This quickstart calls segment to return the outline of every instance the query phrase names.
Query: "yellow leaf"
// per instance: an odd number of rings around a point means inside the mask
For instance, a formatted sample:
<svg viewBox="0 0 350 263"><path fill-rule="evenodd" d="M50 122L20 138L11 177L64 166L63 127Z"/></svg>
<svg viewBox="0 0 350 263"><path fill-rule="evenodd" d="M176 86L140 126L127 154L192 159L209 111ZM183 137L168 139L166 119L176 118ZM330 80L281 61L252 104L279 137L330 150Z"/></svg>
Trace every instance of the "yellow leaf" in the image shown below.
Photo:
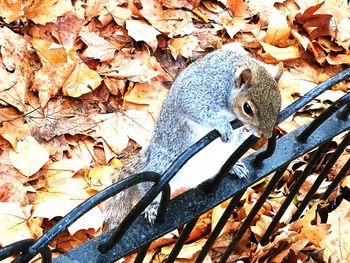
<svg viewBox="0 0 350 263"><path fill-rule="evenodd" d="M157 50L156 49L158 45L157 37L160 33L159 31L145 22L141 20L127 20L126 23L126 28L128 32L128 35L137 41L143 41L147 43L153 50Z"/></svg>
<svg viewBox="0 0 350 263"><path fill-rule="evenodd" d="M4 246L23 239L30 238L35 238L28 225L27 226L27 221L30 216L31 205L22 208L18 203L6 202L0 202L0 246Z"/></svg>
<svg viewBox="0 0 350 263"><path fill-rule="evenodd" d="M176 59L178 55L182 55L183 57L188 58L192 56L192 52L202 50L199 46L199 41L197 37L190 35L191 36L186 36L179 38L174 38L169 40L168 45L168 46L175 60Z"/></svg>
<svg viewBox="0 0 350 263"><path fill-rule="evenodd" d="M294 59L301 57L302 53L303 52L300 52L299 48L294 46L290 46L285 48L281 48L268 44L269 43L260 42L264 50L274 58L279 61L289 60Z"/></svg>
<svg viewBox="0 0 350 263"><path fill-rule="evenodd" d="M98 87L101 83L102 79L96 71L90 69L86 64L82 63L78 63L75 67L73 71L65 83L62 89L63 94L67 96L67 95L73 97L78 97L84 94L92 91Z"/></svg>
<svg viewBox="0 0 350 263"><path fill-rule="evenodd" d="M0 16L4 17L5 20L8 24L22 17L30 19L34 22L39 24L43 24L55 21L58 16L60 16L73 9L73 7L69 1L61 0L40 0L36 1L28 0L15 0L11 1L5 0L0 0L0 5L1 7L0 12Z"/></svg>
<svg viewBox="0 0 350 263"><path fill-rule="evenodd" d="M49 41L37 39L33 39L32 42L33 47L39 52L41 56L39 57L44 58L51 64L58 65L63 64L67 62L67 54L65 48L62 46Z"/></svg>
<svg viewBox="0 0 350 263"><path fill-rule="evenodd" d="M49 154L47 150L37 142L34 138L30 136L26 136L21 140L17 142L17 151L10 150L9 155L11 164L17 169L25 176L30 176L36 173L49 159Z"/></svg>
<svg viewBox="0 0 350 263"><path fill-rule="evenodd" d="M83 56L85 56L88 58L92 58L97 59L101 61L108 61L113 59L116 48L113 44L109 42L102 37L98 35L94 32L83 32L79 34L81 39L87 46L87 49L83 52Z"/></svg>

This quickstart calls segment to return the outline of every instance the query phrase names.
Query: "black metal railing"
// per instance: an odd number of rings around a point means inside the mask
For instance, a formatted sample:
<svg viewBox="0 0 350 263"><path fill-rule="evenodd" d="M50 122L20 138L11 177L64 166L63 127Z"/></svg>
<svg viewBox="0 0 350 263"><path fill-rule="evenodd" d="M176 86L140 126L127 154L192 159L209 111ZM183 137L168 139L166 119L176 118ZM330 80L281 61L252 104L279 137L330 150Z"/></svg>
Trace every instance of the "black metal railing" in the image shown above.
<svg viewBox="0 0 350 263"><path fill-rule="evenodd" d="M269 240L281 217L303 183L313 170L315 165L323 155L328 145L335 136L350 130L350 94L349 92L332 105L310 124L299 128L281 138L276 142L275 135L270 139L267 147L247 157L242 160L250 172L247 178L242 180L229 175L230 169L252 146L258 139L253 136L249 137L229 158L215 177L196 188L186 192L174 199L169 201L169 182L190 158L219 136L218 131L212 131L178 157L165 173L161 175L153 172L144 172L125 179L99 192L74 209L37 240L20 241L0 249L0 260L21 253L13 262L27 262L40 253L42 257L42 262L51 262L51 256L48 247L49 243L63 231L85 213L100 203L133 185L147 181L155 182L152 187L134 208L130 212L116 230L109 231L54 259L55 263L66 262L112 262L134 251L139 250L135 262L142 262L150 243L154 240L184 224L186 225L166 262L174 262L183 245L194 226L199 216L218 204L233 197L225 211L198 256L195 262L202 262L230 216L237 205L246 188L261 179L274 172L266 188L240 227L234 235L231 242L221 257L220 262L226 262L236 245L250 225L254 217L262 206L269 195L275 188L289 163L304 154L316 149L315 153L301 174L292 186L288 195L259 242L265 245ZM281 112L278 119L279 124L315 98L339 82L350 77L350 68L317 86L301 98L293 103ZM350 142L350 133L347 133L330 159L323 169L306 196L299 206L292 219L296 220L300 217L324 179L336 161ZM153 226L148 224L144 218L140 215L144 210L161 191L162 196L160 217ZM347 161L321 198L325 201L344 177L349 173L350 161ZM232 123L233 129L242 126L237 120Z"/></svg>

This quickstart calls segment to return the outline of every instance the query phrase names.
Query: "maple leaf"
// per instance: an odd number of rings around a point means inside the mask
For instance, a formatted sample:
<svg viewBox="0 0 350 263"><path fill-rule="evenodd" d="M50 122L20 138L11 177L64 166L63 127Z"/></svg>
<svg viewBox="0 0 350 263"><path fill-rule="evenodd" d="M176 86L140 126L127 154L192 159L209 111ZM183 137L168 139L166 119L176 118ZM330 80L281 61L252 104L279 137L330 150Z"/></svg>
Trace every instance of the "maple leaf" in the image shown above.
<svg viewBox="0 0 350 263"><path fill-rule="evenodd" d="M84 51L82 55L88 58L99 59L97 60L104 61L108 61L113 60L115 51L116 51L116 47L110 42L109 42L102 37L98 35L94 32L81 32L80 35L81 40L87 45L87 47Z"/></svg>
<svg viewBox="0 0 350 263"><path fill-rule="evenodd" d="M126 28L128 31L129 36L136 40L137 41L144 41L148 44L149 44L151 48L155 51L158 45L157 37L160 33L159 31L145 22L140 20L127 20L126 23Z"/></svg>
<svg viewBox="0 0 350 263"><path fill-rule="evenodd" d="M73 6L68 2L64 0L41 0L37 1L25 0L16 0L10 1L4 0L0 0L0 6L2 7L0 10L0 16L4 17L5 20L8 24L20 18L24 17L31 20L36 23L40 24L44 24L48 22L52 22L56 20L58 16L60 16L73 9Z"/></svg>
<svg viewBox="0 0 350 263"><path fill-rule="evenodd" d="M165 78L169 79L169 78L165 71L161 67L159 63L154 56L152 56L147 52L144 51L140 52L138 51L133 54L128 54L126 50L118 53L110 64L106 65L102 65L97 71L102 75L104 75L124 79L122 78L126 78L131 81L138 82L146 82L150 80L155 77L163 76Z"/></svg>
<svg viewBox="0 0 350 263"><path fill-rule="evenodd" d="M135 140L139 144L145 148L149 143L154 124L154 120L148 112L144 112L135 110L128 110L121 113L117 113L103 114L92 117L98 123L95 136L102 138L107 145L111 148L114 153L120 153L127 146L129 138Z"/></svg>
<svg viewBox="0 0 350 263"><path fill-rule="evenodd" d="M72 71L74 70L77 58L73 49L67 54L64 47L53 43L49 41L34 39L32 42L35 49L36 49L41 61L42 67L39 71L35 72L34 80L33 81L32 90L39 92L39 97L42 108L46 105L50 98L54 97L59 91L68 78Z"/></svg>
<svg viewBox="0 0 350 263"><path fill-rule="evenodd" d="M30 217L30 211L33 206L29 205L24 207L20 207L19 203L7 202L0 202L0 245L4 246L23 239L28 238L37 238L34 234L27 223Z"/></svg>
<svg viewBox="0 0 350 263"><path fill-rule="evenodd" d="M312 6L306 9L303 14L298 14L294 17L298 23L302 24L305 29L309 34L312 40L313 39L314 39L321 36L329 35L330 33L330 20L332 17L332 15L326 14L313 14L326 2L322 2L314 6Z"/></svg>
<svg viewBox="0 0 350 263"><path fill-rule="evenodd" d="M76 64L74 69L62 87L62 91L63 95L74 97L79 97L84 94L92 91L96 89L101 83L102 79L96 71L91 69L84 63L81 62Z"/></svg>
<svg viewBox="0 0 350 263"><path fill-rule="evenodd" d="M64 216L90 196L84 191L87 186L86 181L82 177L77 177L72 178L76 173L84 167L84 162L79 159L64 159L64 160L48 164L43 168L46 172L45 178L45 187L36 193L37 197L35 200L33 207L33 217L39 217L51 219L57 216ZM102 227L103 219L102 213L98 207L95 207L80 218L72 225L68 229L71 234L73 234L79 230L93 228L96 230Z"/></svg>
<svg viewBox="0 0 350 263"><path fill-rule="evenodd" d="M30 176L39 171L42 166L49 160L49 154L45 148L37 142L34 138L30 136L26 136L17 142L16 151L12 150L9 153L10 161L13 166L19 170L22 174L26 176Z"/></svg>
<svg viewBox="0 0 350 263"><path fill-rule="evenodd" d="M57 98L50 100L46 106L42 111L34 111L26 115L27 122L31 125L32 129L35 130L35 137L42 139L49 140L56 136L67 134L73 135L80 134L85 134L92 130L97 124L89 117L89 113L85 112L82 101L68 99L61 97L57 97Z"/></svg>

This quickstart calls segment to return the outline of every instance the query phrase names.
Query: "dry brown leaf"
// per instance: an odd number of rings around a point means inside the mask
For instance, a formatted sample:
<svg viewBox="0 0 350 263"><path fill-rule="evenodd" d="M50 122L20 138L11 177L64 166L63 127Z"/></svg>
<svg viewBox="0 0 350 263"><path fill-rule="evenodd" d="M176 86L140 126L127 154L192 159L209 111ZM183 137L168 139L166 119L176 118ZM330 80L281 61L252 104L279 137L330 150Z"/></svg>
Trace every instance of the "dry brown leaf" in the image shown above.
<svg viewBox="0 0 350 263"><path fill-rule="evenodd" d="M113 43L106 40L102 37L98 35L94 32L81 32L80 35L81 40L87 45L87 47L82 54L82 56L88 58L97 59L101 61L109 61L113 60L115 52L116 52L116 48L113 44Z"/></svg>
<svg viewBox="0 0 350 263"><path fill-rule="evenodd" d="M266 43L274 45L287 40L289 38L290 34L290 27L287 20L285 15L282 12L274 11L269 18L267 33L263 40Z"/></svg>
<svg viewBox="0 0 350 263"><path fill-rule="evenodd" d="M318 4L317 5L308 7L303 13L304 14L298 14L295 16L296 22L302 24L305 29L308 33L310 35L311 39L315 39L318 37L328 35L330 34L330 20L332 17L332 15L324 14L313 14L319 9L320 9L324 2L322 2Z"/></svg>
<svg viewBox="0 0 350 263"><path fill-rule="evenodd" d="M162 77L168 79L168 75L162 69L160 65L157 61L155 57L151 56L146 52L138 52L138 51L133 54L128 54L127 51L117 53L114 59L110 64L101 66L98 71L102 75L104 75L121 79L127 78L128 80L136 82L146 82L150 80L155 77Z"/></svg>
<svg viewBox="0 0 350 263"><path fill-rule="evenodd" d="M12 202L20 204L22 206L29 205L29 200L27 194L27 190L28 188L23 185L28 181L28 178L19 173L13 166L1 163L0 166L0 202Z"/></svg>
<svg viewBox="0 0 350 263"><path fill-rule="evenodd" d="M37 238L30 229L29 225L27 224L30 217L30 211L32 206L30 205L24 207L20 207L19 203L4 202L0 202L0 245L4 246L23 239L30 238Z"/></svg>
<svg viewBox="0 0 350 263"><path fill-rule="evenodd" d="M186 58L192 57L192 52L195 51L201 51L201 49L199 46L199 42L198 38L192 35L188 36L186 36L179 38L174 38L169 40L168 45L168 46L175 60L179 54Z"/></svg>
<svg viewBox="0 0 350 263"><path fill-rule="evenodd" d="M23 111L25 107L26 98L27 92L34 69L30 63L30 52L28 51L30 47L26 40L18 34L16 34L7 27L2 27L0 30L0 44L1 48L0 53L1 54L0 61L1 65L0 70L0 84L1 88L0 93L0 104L8 103L16 107L18 110Z"/></svg>
<svg viewBox="0 0 350 263"><path fill-rule="evenodd" d="M159 31L145 22L141 20L127 20L126 23L126 28L130 37L131 37L136 41L143 41L145 42L155 51L158 45L157 35L161 34L160 33Z"/></svg>
<svg viewBox="0 0 350 263"><path fill-rule="evenodd" d="M324 248L323 259L327 262L329 258L332 254L337 254L338 258L349 261L350 257L350 242L349 244L350 236L350 212L349 208L350 206L348 201L344 199L340 205L333 211L328 215L327 223L330 224L330 234L321 240L321 246Z"/></svg>
<svg viewBox="0 0 350 263"><path fill-rule="evenodd" d="M56 136L67 134L75 135L78 134L86 134L96 126L96 122L89 117L89 113L83 101L69 99L62 97L58 97L49 101L45 108L41 111L34 111L27 114L27 121L35 131L34 135L39 139L49 140Z"/></svg>
<svg viewBox="0 0 350 263"><path fill-rule="evenodd" d="M135 110L128 110L121 113L102 114L92 118L98 123L95 136L98 138L102 138L112 150L115 153L120 153L123 149L127 147L129 138L135 141L143 147L146 147L149 143L150 138L152 130L153 130L154 120L149 113Z"/></svg>
<svg viewBox="0 0 350 263"><path fill-rule="evenodd" d="M295 46L291 46L283 48L281 48L268 44L269 43L260 42L260 43L265 51L266 52L278 61L283 61L300 58L302 54L302 53L299 48Z"/></svg>
<svg viewBox="0 0 350 263"><path fill-rule="evenodd" d="M30 136L26 136L17 142L16 150L10 150L9 155L11 164L17 169L25 176L30 176L39 171L42 166L49 160L49 154L45 148L37 142L34 138Z"/></svg>
<svg viewBox="0 0 350 263"><path fill-rule="evenodd" d="M0 16L4 17L5 20L8 24L20 18L24 17L31 20L35 23L42 24L55 21L58 16L62 16L67 12L73 9L71 3L64 0L54 0L56 1L48 0L41 0L37 1L25 0L15 0L10 2L6 0L1 0L0 3L1 8L0 11Z"/></svg>
<svg viewBox="0 0 350 263"><path fill-rule="evenodd" d="M198 0L161 0L162 5L163 5L169 8L186 8L190 10L191 10L198 6L198 4L202 1Z"/></svg>
<svg viewBox="0 0 350 263"><path fill-rule="evenodd" d="M62 91L63 95L68 96L75 97L79 97L84 94L88 93L96 89L101 83L102 79L96 71L91 69L85 64L85 63L81 62L76 64L74 69L62 87Z"/></svg>
<svg viewBox="0 0 350 263"><path fill-rule="evenodd" d="M136 83L135 86L127 91L124 96L124 100L130 102L138 104L149 104L147 105L161 104L158 106L161 106L163 101L165 98L168 92L168 90L164 88L164 87L160 81L152 80L153 81L142 83Z"/></svg>
<svg viewBox="0 0 350 263"><path fill-rule="evenodd" d="M39 71L35 72L35 75L32 87L32 90L37 91L39 94L40 103L43 108L46 105L50 98L54 97L62 87L75 67L76 61L77 60L76 55L72 49L67 55L65 48L61 46L56 45L52 42L41 40L33 40L33 44L35 48L38 52L42 65L42 67Z"/></svg>
<svg viewBox="0 0 350 263"><path fill-rule="evenodd" d="M168 9L164 10L162 15L157 17L153 19L148 19L152 26L161 32L168 35L171 38L175 36L182 36L191 34L195 29L192 21L192 17L190 12L176 9Z"/></svg>

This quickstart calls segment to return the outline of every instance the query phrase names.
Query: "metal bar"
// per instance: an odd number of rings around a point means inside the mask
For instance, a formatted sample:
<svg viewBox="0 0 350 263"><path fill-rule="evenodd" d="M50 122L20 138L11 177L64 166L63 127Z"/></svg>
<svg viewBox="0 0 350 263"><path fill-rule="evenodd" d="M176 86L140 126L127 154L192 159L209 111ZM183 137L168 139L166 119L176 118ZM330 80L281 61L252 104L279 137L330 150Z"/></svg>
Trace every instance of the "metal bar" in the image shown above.
<svg viewBox="0 0 350 263"><path fill-rule="evenodd" d="M262 238L261 239L260 244L265 245L268 241L271 234L286 210L292 201L294 197L303 183L314 168L314 166L320 159L330 143L330 139L320 145L316 152L315 152L307 165L301 174L291 188L289 193L280 208L277 212L273 219Z"/></svg>
<svg viewBox="0 0 350 263"><path fill-rule="evenodd" d="M340 111L338 115L339 119L344 120L344 121L349 117L350 113L350 103L347 103L346 107L341 111Z"/></svg>
<svg viewBox="0 0 350 263"><path fill-rule="evenodd" d="M188 237L192 231L196 224L198 220L198 217L197 217L188 223L186 225L176 243L168 257L166 261L167 263L171 263L175 261L182 248Z"/></svg>
<svg viewBox="0 0 350 263"><path fill-rule="evenodd" d="M319 116L306 127L305 129L297 138L301 143L305 142L312 132L318 128L323 122L337 111L343 106L350 101L350 93L348 93L334 103L329 107Z"/></svg>
<svg viewBox="0 0 350 263"><path fill-rule="evenodd" d="M221 232L221 231L237 205L243 195L245 191L245 189L233 196L229 204L212 232L209 237L202 249L200 253L196 259L195 263L199 263L203 262L212 245Z"/></svg>
<svg viewBox="0 0 350 263"><path fill-rule="evenodd" d="M241 239L253 220L256 215L263 205L273 189L275 188L286 169L287 169L288 165L285 165L285 166L278 170L271 179L266 187L266 188L251 210L246 218L243 223L233 237L229 245L226 249L219 262L226 262L239 240Z"/></svg>
<svg viewBox="0 0 350 263"><path fill-rule="evenodd" d="M142 263L144 259L151 244L151 242L145 245L140 248L136 257L134 263Z"/></svg>
<svg viewBox="0 0 350 263"><path fill-rule="evenodd" d="M347 146L349 145L350 141L350 132L349 132L340 144L336 150L328 161L311 187L301 203L299 205L296 212L294 214L291 219L291 221L294 221L298 219L314 195L326 176L327 176L330 170L339 157Z"/></svg>
<svg viewBox="0 0 350 263"><path fill-rule="evenodd" d="M322 196L321 198L322 200L326 200L344 177L345 177L349 174L350 164L350 158L345 164L341 170L336 177L335 177L330 185Z"/></svg>
<svg viewBox="0 0 350 263"><path fill-rule="evenodd" d="M129 177L119 182L108 187L102 191L84 201L83 203L76 207L63 218L30 246L28 250L21 255L16 258L13 262L14 263L28 262L39 253L40 249L48 246L49 242L74 222L88 211L103 201L135 184L147 181L153 181L155 182L159 180L159 174L152 172L144 172L131 177Z"/></svg>
<svg viewBox="0 0 350 263"><path fill-rule="evenodd" d="M245 188L269 174L316 147L325 141L330 139L346 130L350 129L350 120L345 121L341 121L333 115L328 120L321 125L310 137L308 141L302 145L295 140L296 135L300 133L303 128L298 129L284 136L278 140L275 153L270 157L269 162L257 169L253 169L250 162L261 150L245 158L243 162L251 172L245 180L241 180L229 174L225 175L222 182L217 186L217 191L207 195L200 187L190 190L170 201L165 216L166 223L153 226L147 224L143 217L139 217L118 243L118 246L114 246L107 254L100 254L96 249L99 243L111 234L110 232L104 233L95 239L91 240L61 256L53 260L57 263L73 262L77 259L90 262L109 262L116 260L133 251L142 245L147 243L173 230L179 225L184 224L192 220L194 215L199 215L204 213L216 205L227 199L241 189Z"/></svg>

